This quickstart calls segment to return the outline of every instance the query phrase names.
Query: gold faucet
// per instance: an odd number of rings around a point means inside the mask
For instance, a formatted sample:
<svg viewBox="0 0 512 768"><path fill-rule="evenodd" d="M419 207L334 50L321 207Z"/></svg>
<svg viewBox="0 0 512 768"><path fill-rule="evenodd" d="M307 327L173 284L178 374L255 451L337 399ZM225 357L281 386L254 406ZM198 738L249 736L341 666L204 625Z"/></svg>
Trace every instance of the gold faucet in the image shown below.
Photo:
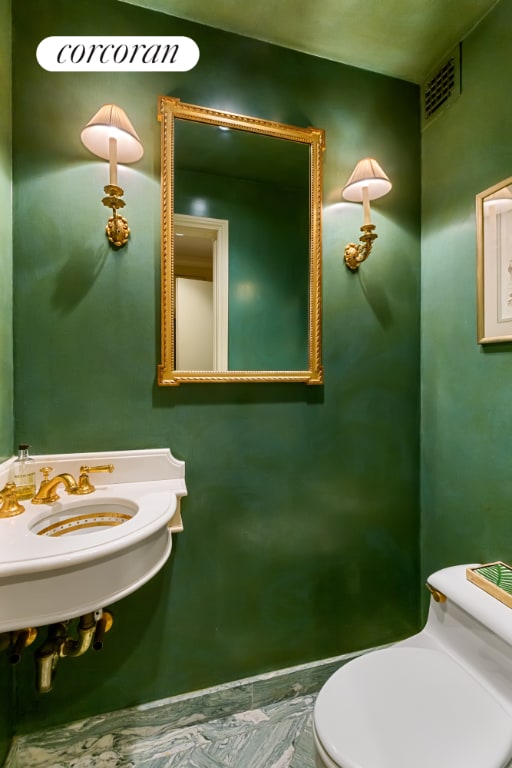
<svg viewBox="0 0 512 768"><path fill-rule="evenodd" d="M39 489L30 502L34 504L52 503L60 499L55 489L62 483L68 493L74 492L77 487L77 484L73 476L68 473L62 473L51 479L48 477L53 467L43 467L41 471L43 478Z"/></svg>
<svg viewBox="0 0 512 768"><path fill-rule="evenodd" d="M44 467L40 469L43 477L39 490L31 500L32 504L47 504L55 502L59 499L56 489L60 484L63 484L67 493L74 495L82 495L91 493L96 489L90 482L88 475L91 472L112 472L115 467L111 464L93 467L85 466L80 466L80 475L77 482L71 474L64 472L50 479L49 475L52 470L52 467Z"/></svg>
<svg viewBox="0 0 512 768"><path fill-rule="evenodd" d="M0 499L2 499L2 503L0 506L0 518L4 518L18 515L24 512L25 508L19 503L16 492L16 485L12 482L7 482L4 488L0 492Z"/></svg>

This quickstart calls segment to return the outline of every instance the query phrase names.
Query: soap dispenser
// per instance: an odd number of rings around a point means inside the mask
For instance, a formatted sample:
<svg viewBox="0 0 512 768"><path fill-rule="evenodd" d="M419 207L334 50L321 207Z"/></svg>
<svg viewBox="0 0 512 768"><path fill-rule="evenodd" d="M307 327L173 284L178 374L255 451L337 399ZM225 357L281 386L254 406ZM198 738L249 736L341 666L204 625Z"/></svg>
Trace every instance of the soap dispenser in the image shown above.
<svg viewBox="0 0 512 768"><path fill-rule="evenodd" d="M10 479L16 486L16 495L19 500L26 500L32 498L36 491L36 484L35 461L29 455L27 450L31 447L27 444L20 444L18 447L18 457L13 463L11 468Z"/></svg>

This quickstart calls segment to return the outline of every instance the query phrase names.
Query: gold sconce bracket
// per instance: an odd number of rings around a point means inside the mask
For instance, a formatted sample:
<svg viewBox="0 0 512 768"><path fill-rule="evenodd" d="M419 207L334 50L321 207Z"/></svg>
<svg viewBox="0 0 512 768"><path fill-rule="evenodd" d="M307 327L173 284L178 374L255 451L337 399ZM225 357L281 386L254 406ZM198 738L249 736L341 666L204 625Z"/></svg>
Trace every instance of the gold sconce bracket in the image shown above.
<svg viewBox="0 0 512 768"><path fill-rule="evenodd" d="M113 216L109 218L105 229L108 239L114 246L119 247L125 245L129 238L130 234L130 229L127 220L115 212Z"/></svg>
<svg viewBox="0 0 512 768"><path fill-rule="evenodd" d="M363 233L360 237L360 244L350 243L345 247L344 258L346 266L352 271L356 271L361 263L367 259L370 254L374 240L379 236L374 231L376 226L372 224L365 224L360 228Z"/></svg>
<svg viewBox="0 0 512 768"><path fill-rule="evenodd" d="M118 186L109 184L104 187L104 191L106 195L102 200L103 205L112 209L113 214L108 220L106 227L106 233L109 241L117 247L123 246L128 240L130 234L130 230L127 220L122 216L118 215L117 211L125 206L125 201L120 197L124 194L124 190Z"/></svg>

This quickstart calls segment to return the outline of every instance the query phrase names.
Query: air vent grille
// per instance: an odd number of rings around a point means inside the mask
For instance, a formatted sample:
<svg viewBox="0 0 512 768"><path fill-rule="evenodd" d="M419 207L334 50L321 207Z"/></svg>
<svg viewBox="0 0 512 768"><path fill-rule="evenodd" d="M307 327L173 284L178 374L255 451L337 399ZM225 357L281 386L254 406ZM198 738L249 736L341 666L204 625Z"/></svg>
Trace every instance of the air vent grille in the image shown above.
<svg viewBox="0 0 512 768"><path fill-rule="evenodd" d="M460 94L460 47L458 46L443 63L428 77L426 82L422 88L422 121L424 127L447 106L453 102Z"/></svg>

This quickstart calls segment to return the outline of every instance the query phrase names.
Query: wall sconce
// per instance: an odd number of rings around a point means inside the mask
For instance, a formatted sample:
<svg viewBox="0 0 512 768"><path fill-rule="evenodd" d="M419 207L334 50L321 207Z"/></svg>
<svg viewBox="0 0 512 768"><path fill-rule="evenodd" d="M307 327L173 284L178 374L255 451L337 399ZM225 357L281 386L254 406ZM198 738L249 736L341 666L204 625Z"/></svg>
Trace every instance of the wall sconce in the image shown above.
<svg viewBox="0 0 512 768"><path fill-rule="evenodd" d="M109 161L109 184L104 187L105 196L101 202L107 207L112 209L113 214L106 226L106 233L110 242L116 246L121 247L127 242L130 232L127 220L116 212L125 206L125 201L121 199L125 191L118 186L117 171L117 163L134 163L143 156L143 147L137 134L126 114L121 108L110 103L102 106L87 124L81 133L81 139L86 148L98 157Z"/></svg>
<svg viewBox="0 0 512 768"><path fill-rule="evenodd" d="M363 233L360 237L360 244L350 243L345 247L344 258L347 267L352 271L356 271L361 263L368 258L374 241L378 236L374 231L376 226L371 223L370 208L370 201L383 196L391 190L392 185L389 179L375 159L371 158L365 158L359 161L343 189L342 194L344 199L351 202L363 202L364 222L360 229Z"/></svg>

